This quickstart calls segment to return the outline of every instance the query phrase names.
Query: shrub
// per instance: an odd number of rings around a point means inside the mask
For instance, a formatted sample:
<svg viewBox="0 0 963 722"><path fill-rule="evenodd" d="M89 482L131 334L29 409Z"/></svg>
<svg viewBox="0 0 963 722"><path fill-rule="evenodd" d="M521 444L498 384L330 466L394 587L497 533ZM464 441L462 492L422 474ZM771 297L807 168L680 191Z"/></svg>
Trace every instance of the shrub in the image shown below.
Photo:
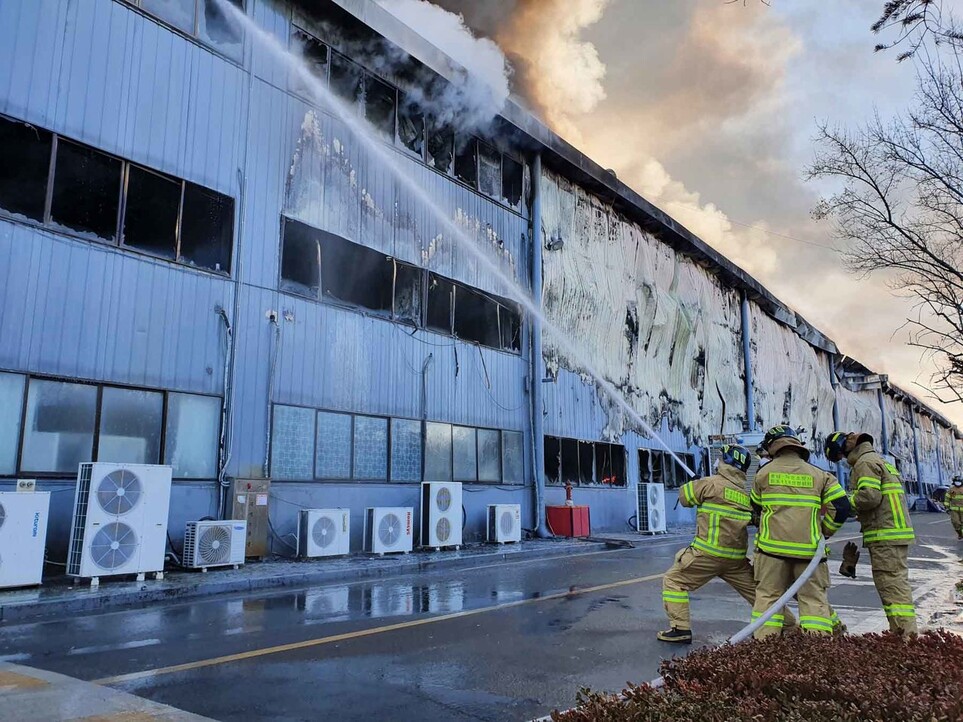
<svg viewBox="0 0 963 722"><path fill-rule="evenodd" d="M692 720L719 722L742 720L801 722L937 722L963 719L963 638L941 629L910 638L891 633L856 636L818 636L799 634L771 637L734 646L699 650L685 657L664 661L660 668L666 684L660 691L645 685L629 687L621 696L581 690L576 710L552 715L557 722L682 722Z"/></svg>

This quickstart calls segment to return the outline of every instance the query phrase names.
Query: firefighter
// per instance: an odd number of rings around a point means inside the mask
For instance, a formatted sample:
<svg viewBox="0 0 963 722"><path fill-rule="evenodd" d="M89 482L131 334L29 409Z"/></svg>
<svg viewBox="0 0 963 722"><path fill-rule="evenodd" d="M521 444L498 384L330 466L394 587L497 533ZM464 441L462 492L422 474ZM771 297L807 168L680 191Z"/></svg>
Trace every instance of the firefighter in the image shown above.
<svg viewBox="0 0 963 722"><path fill-rule="evenodd" d="M863 545L869 551L874 583L881 600L891 630L917 634L917 626L911 588L908 577L908 551L915 538L903 487L898 470L882 458L875 450L873 436L863 433L834 432L827 437L825 445L826 458L835 462L845 458L851 469L851 479L856 481L852 499L863 536Z"/></svg>
<svg viewBox="0 0 963 722"><path fill-rule="evenodd" d="M951 522L956 533L959 539L963 539L963 475L958 475L953 477L951 487L946 491L945 500L945 506L950 516Z"/></svg>
<svg viewBox="0 0 963 722"><path fill-rule="evenodd" d="M828 539L840 528L850 513L850 501L834 476L808 463L810 453L793 428L787 425L772 427L765 435L762 447L771 459L756 475L750 496L752 505L760 514L760 526L756 536L754 565L756 592L753 616L758 617L777 601L799 577L816 553L820 532ZM829 574L823 558L813 574L800 588L796 596L799 605L800 625L804 631L819 634L831 634L834 629L834 615L828 601ZM757 639L780 633L784 622L776 615L754 633ZM820 517L821 508L832 505L832 509L824 519Z"/></svg>
<svg viewBox="0 0 963 722"><path fill-rule="evenodd" d="M715 475L687 483L679 490L679 499L683 506L697 508L697 531L690 545L676 554L674 566L663 576L663 602L671 627L656 634L660 641L691 644L692 638L689 608L689 592L698 589L716 577L721 578L752 605L755 600L755 584L751 565L747 557L748 538L747 527L751 520L750 496L746 493L746 473L751 463L750 453L741 446L727 445L722 447L722 455ZM787 627L795 625L795 618L785 609Z"/></svg>

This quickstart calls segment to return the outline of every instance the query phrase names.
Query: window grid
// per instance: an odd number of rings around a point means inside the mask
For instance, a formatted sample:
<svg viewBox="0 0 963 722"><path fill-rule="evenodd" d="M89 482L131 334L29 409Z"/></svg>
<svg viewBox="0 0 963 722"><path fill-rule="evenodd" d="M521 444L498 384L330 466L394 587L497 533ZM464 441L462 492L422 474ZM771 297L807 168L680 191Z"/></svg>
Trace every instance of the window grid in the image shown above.
<svg viewBox="0 0 963 722"><path fill-rule="evenodd" d="M604 442L592 442L546 435L544 443L544 466L543 473L546 483L550 485L564 485L570 483L574 486L582 486L596 488L623 488L627 487L626 466L626 450L624 445Z"/></svg>

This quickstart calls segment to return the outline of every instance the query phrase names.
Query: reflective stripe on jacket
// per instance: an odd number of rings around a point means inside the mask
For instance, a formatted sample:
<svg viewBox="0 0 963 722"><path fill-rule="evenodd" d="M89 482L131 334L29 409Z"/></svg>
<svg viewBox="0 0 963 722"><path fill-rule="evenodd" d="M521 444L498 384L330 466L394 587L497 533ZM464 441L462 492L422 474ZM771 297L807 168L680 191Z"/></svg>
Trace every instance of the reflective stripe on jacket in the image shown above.
<svg viewBox="0 0 963 722"><path fill-rule="evenodd" d="M870 442L862 442L846 457L852 469L851 483L854 487L853 502L861 527L864 545L873 544L908 545L914 542L915 536L902 483L898 471L877 453Z"/></svg>
<svg viewBox="0 0 963 722"><path fill-rule="evenodd" d="M963 512L963 487L951 487L947 491L945 497L945 505L948 511L954 511Z"/></svg>
<svg viewBox="0 0 963 722"><path fill-rule="evenodd" d="M729 559L741 559L746 556L748 545L747 527L752 518L749 496L746 492L746 475L735 467L721 463L718 474L689 482L680 488L680 503L687 507L697 507L697 530L691 546L713 556Z"/></svg>
<svg viewBox="0 0 963 722"><path fill-rule="evenodd" d="M758 551L774 556L810 559L816 552L820 535L831 536L839 527L831 516L821 520L821 508L846 495L833 475L806 462L789 448L779 451L774 459L759 470L755 478L750 501L762 509L759 530L756 536L755 546Z"/></svg>

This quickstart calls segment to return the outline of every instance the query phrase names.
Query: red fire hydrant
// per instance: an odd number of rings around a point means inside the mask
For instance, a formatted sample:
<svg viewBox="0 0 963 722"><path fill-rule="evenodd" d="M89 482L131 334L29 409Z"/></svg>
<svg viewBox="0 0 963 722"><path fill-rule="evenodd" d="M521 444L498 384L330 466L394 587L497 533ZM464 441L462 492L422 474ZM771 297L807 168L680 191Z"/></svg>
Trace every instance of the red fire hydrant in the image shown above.
<svg viewBox="0 0 963 722"><path fill-rule="evenodd" d="M574 507L573 496L572 498L573 487L571 483L567 482L565 486L565 493L566 495L565 506L570 507Z"/></svg>

